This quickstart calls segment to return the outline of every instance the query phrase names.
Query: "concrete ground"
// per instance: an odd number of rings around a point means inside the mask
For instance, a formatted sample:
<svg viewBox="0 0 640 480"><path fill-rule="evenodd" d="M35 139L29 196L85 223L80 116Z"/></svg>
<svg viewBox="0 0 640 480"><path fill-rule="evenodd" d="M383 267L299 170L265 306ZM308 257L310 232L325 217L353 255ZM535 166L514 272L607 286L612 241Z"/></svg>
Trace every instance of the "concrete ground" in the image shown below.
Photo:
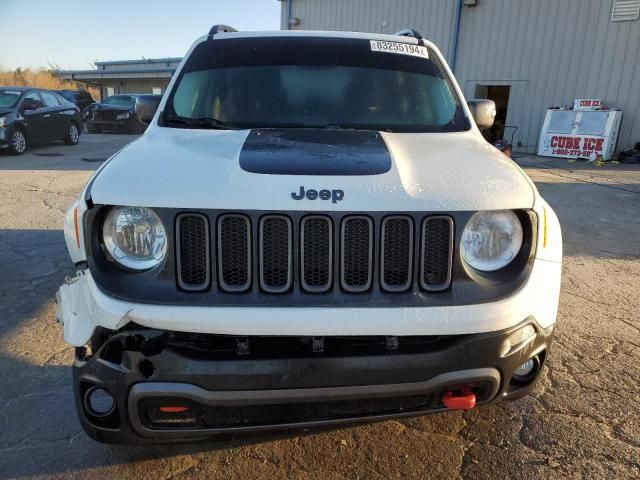
<svg viewBox="0 0 640 480"><path fill-rule="evenodd" d="M55 144L35 148L21 158L0 154L0 391L0 478L28 477L91 478L348 478L636 478L640 477L640 325L640 167L620 165L600 168L535 157L518 159L556 210L563 225L566 258L556 339L547 366L533 395L520 401L485 407L465 413L455 413L310 433L295 432L274 437L229 438L205 444L142 448L105 446L92 441L82 432L74 411L70 377L72 350L62 342L62 331L54 319L54 290L73 269L65 250L61 228L64 209L102 160L135 137L124 135L84 135L76 148ZM62 156L40 156L51 152Z"/></svg>

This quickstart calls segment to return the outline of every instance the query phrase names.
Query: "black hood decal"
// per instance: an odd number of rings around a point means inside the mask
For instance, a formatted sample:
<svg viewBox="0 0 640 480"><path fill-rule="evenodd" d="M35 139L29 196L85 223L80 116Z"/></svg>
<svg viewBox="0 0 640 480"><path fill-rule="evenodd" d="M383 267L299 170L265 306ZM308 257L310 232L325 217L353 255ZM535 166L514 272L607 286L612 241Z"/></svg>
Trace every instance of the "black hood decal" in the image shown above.
<svg viewBox="0 0 640 480"><path fill-rule="evenodd" d="M249 172L261 174L300 175L333 175L337 176L354 175L376 175L388 172L391 167L391 157L388 149L380 134L374 131L301 128L289 129L253 129L247 137L240 153L239 162L242 169Z"/></svg>

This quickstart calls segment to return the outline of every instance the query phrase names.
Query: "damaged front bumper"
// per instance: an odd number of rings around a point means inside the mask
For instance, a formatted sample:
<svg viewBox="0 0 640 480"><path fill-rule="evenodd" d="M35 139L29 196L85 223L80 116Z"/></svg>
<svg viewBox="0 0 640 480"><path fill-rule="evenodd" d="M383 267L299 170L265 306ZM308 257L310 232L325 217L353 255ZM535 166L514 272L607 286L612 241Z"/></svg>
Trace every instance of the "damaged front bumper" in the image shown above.
<svg viewBox="0 0 640 480"><path fill-rule="evenodd" d="M445 394L468 392L478 405L525 394L537 379L551 343L558 301L556 288L548 288L551 280L559 278L561 263L540 260L535 262L527 283L513 295L502 300L482 304L419 308L340 308L216 307L180 306L134 303L111 297L100 290L88 270L81 271L59 289L57 317L64 326L65 341L77 347L73 370L76 404L83 428L95 440L114 443L140 443L191 440L226 432L321 426L446 411ZM91 409L95 392L112 399L112 408L99 412ZM514 372L532 359L535 369L523 379Z"/></svg>
<svg viewBox="0 0 640 480"><path fill-rule="evenodd" d="M318 339L306 337L243 337L172 332L130 326L119 333L98 329L88 347L77 348L73 370L74 386L77 409L84 430L97 441L112 443L159 443L200 439L223 433L314 427L385 419L446 411L442 394L464 390L472 393L478 405L523 395L533 385L541 370L552 340L553 328L543 329L530 317L517 326L503 331L471 335L416 337L398 337L391 345L382 337L322 337L322 349L316 349ZM93 410L91 397L97 391L112 398L113 407L103 411ZM524 381L515 375L516 369L530 358L537 360L536 370Z"/></svg>

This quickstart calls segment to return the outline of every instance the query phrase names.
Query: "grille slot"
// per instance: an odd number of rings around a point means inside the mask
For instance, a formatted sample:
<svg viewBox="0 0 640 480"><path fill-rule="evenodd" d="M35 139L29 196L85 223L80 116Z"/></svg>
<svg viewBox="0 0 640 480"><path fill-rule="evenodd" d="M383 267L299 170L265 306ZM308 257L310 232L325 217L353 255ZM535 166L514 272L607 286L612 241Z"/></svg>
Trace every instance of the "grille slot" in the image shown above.
<svg viewBox="0 0 640 480"><path fill-rule="evenodd" d="M331 218L323 216L306 216L301 223L301 244L300 248L301 266L301 284L304 290L314 293L322 293L330 289L333 272L333 247L332 243L333 231Z"/></svg>
<svg viewBox="0 0 640 480"><path fill-rule="evenodd" d="M287 217L279 215L271 215L260 218L260 285L263 290L270 293L283 293L290 289L292 282L292 231L291 220Z"/></svg>
<svg viewBox="0 0 640 480"><path fill-rule="evenodd" d="M389 292L402 292L408 289L411 285L412 273L413 251L413 223L411 217L401 216L391 216L383 219L381 230L381 285L383 289Z"/></svg>
<svg viewBox="0 0 640 480"><path fill-rule="evenodd" d="M351 293L358 293L366 291L371 287L372 277L373 237L373 226L372 221L369 217L361 216L351 216L345 218L342 223L341 234L341 251L340 258L341 272L340 276L342 289Z"/></svg>
<svg viewBox="0 0 640 480"><path fill-rule="evenodd" d="M248 218L242 215L228 214L220 217L218 224L218 248L219 282L222 289L229 292L242 292L249 288L251 281L251 255L250 222Z"/></svg>
<svg viewBox="0 0 640 480"><path fill-rule="evenodd" d="M198 291L206 289L210 282L210 248L208 220L203 214L182 214L176 218L176 241L178 284L183 290Z"/></svg>
<svg viewBox="0 0 640 480"><path fill-rule="evenodd" d="M440 291L448 288L451 281L453 244L453 219L447 216L432 216L424 219L422 226L420 277L421 287L426 290L431 291Z"/></svg>

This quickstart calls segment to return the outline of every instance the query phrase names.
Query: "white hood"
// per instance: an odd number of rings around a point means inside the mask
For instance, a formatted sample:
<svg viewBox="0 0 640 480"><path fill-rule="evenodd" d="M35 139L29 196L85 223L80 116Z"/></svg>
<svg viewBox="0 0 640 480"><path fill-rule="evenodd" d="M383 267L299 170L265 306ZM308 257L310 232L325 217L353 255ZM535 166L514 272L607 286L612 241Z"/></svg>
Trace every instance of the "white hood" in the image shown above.
<svg viewBox="0 0 640 480"><path fill-rule="evenodd" d="M91 187L91 199L97 204L206 209L341 211L458 211L529 208L534 205L534 186L516 164L488 144L474 131L455 133L381 133L391 156L392 164L388 172L376 175L331 176L305 175L273 175L247 172L240 167L239 156L250 130L215 130L181 129L151 127L147 133L114 156L97 175ZM325 200L293 200L291 193L300 191L300 186L310 189L344 190L344 199L336 203Z"/></svg>

